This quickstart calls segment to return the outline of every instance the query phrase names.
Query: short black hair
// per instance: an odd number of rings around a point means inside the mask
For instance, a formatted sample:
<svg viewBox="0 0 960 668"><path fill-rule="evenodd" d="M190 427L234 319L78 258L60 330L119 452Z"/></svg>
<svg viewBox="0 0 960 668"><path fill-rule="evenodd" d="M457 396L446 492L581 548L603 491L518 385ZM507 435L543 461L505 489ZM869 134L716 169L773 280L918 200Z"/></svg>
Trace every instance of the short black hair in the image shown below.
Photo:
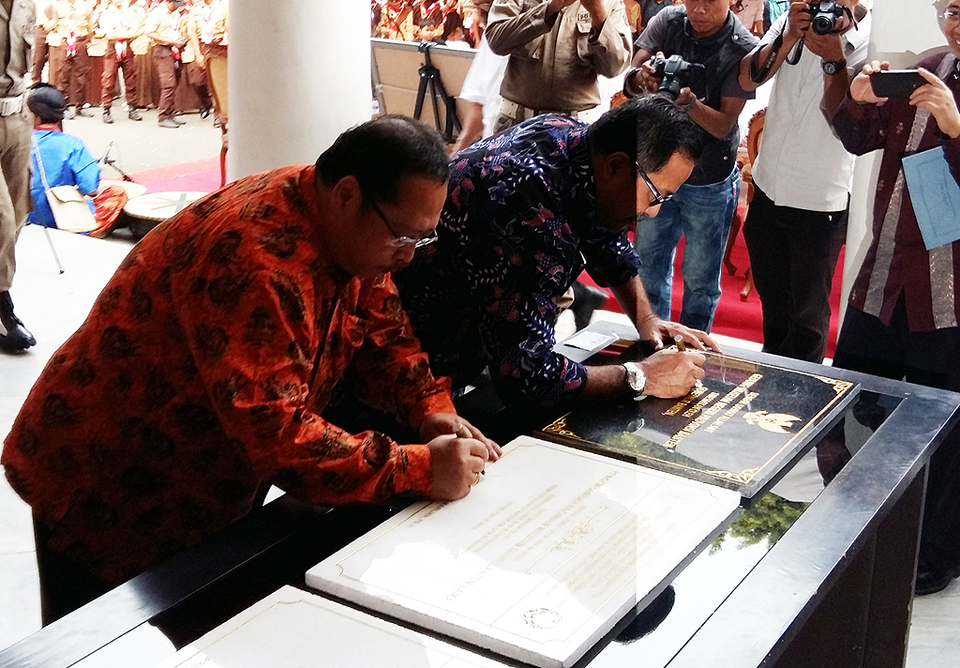
<svg viewBox="0 0 960 668"><path fill-rule="evenodd" d="M27 99L27 105L30 111L34 113L45 124L59 123L63 120L66 103L65 99L60 90L50 84L41 82L31 86Z"/></svg>
<svg viewBox="0 0 960 668"><path fill-rule="evenodd" d="M702 153L705 138L703 130L690 118L688 113L666 97L656 94L647 94L635 98L605 113L590 127L589 136L590 150L595 153L606 154L621 152L636 156L637 163L648 173L657 172L665 166L674 153L678 152L696 162Z"/></svg>
<svg viewBox="0 0 960 668"><path fill-rule="evenodd" d="M442 137L434 130L419 122L407 117L396 115L386 115L357 126L341 134L333 144L321 154L316 163L317 176L326 186L333 186L346 176L354 176L359 182L365 202L393 201L396 197L399 181L405 177L414 175L446 184L449 177L449 163Z"/></svg>

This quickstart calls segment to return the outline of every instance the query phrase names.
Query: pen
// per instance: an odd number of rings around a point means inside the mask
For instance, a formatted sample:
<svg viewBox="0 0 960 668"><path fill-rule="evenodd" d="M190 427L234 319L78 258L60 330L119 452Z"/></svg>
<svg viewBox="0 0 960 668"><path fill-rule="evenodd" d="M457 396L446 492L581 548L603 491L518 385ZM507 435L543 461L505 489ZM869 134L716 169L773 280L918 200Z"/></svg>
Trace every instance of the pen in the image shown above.
<svg viewBox="0 0 960 668"><path fill-rule="evenodd" d="M679 352L685 352L686 346L684 341L681 335L675 335L674 340L676 347Z"/></svg>

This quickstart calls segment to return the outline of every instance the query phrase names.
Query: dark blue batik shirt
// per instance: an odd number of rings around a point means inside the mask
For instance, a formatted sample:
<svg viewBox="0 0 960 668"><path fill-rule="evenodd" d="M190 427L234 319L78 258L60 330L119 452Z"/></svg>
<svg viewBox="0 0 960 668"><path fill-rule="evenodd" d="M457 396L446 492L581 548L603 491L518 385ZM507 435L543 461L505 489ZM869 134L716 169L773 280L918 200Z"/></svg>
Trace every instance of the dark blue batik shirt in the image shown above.
<svg viewBox="0 0 960 668"><path fill-rule="evenodd" d="M534 118L459 152L452 158L450 187L438 228L439 241L418 250L412 265L393 275L422 346L429 353L434 373L452 376L456 387L471 382L488 364L500 397L506 403L548 407L571 404L582 393L586 379L585 367L553 352L559 299L585 268L599 286L621 285L637 275L640 262L625 232L611 232L595 225L596 193L585 124L565 116L549 115Z"/></svg>

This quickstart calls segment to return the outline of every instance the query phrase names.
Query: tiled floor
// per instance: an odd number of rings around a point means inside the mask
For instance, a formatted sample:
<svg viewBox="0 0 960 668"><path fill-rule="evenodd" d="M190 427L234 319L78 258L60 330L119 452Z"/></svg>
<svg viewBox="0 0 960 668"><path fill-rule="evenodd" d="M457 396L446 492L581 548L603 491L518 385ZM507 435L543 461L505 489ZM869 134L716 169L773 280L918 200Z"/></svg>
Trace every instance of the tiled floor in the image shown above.
<svg viewBox="0 0 960 668"><path fill-rule="evenodd" d="M102 241L55 231L49 235L66 270L60 275L42 228L29 227L24 230L18 245L19 268L13 293L18 313L38 339L38 346L22 356L0 355L0 434L5 435L30 387L47 359L84 318L98 292L129 249L130 243L120 240ZM0 478L0 649L39 629L40 624L38 594L29 509ZM960 626L960 579L942 593L915 600L908 659L908 668L955 668L960 665L960 645L955 634Z"/></svg>
<svg viewBox="0 0 960 668"><path fill-rule="evenodd" d="M29 226L22 231L17 247L18 268L12 293L17 313L39 341L28 353L18 355L0 354L0 434L6 435L24 399L46 361L83 320L94 299L130 248L130 242L97 240L60 231L50 231L49 237L64 267L64 273L60 274L43 227ZM0 647L4 647L38 629L40 625L38 590L30 509L12 492L3 477L0 481Z"/></svg>

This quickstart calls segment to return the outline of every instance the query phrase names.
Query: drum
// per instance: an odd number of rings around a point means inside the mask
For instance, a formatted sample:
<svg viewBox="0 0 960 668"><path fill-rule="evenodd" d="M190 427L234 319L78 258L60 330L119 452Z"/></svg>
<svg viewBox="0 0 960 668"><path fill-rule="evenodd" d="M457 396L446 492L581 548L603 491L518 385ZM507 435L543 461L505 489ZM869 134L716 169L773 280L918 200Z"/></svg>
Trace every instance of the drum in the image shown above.
<svg viewBox="0 0 960 668"><path fill-rule="evenodd" d="M195 191L172 191L147 193L131 198L124 207L124 212L128 218L128 226L135 237L141 238L156 225L186 208L210 193Z"/></svg>

